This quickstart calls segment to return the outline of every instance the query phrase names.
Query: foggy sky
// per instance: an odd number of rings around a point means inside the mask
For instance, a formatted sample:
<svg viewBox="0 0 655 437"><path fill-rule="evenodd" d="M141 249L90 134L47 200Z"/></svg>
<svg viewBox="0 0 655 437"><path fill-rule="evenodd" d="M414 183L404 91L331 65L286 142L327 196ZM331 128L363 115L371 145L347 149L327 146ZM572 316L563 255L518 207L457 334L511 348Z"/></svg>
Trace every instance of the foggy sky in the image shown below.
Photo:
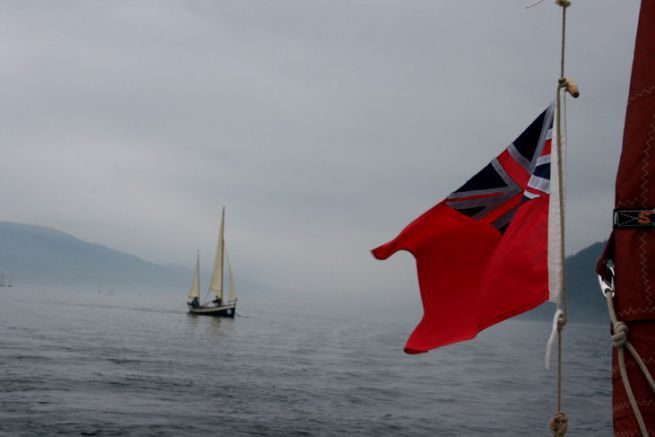
<svg viewBox="0 0 655 437"><path fill-rule="evenodd" d="M204 269L208 269L216 241L220 206L227 205L227 247L237 279L245 277L271 293L288 293L314 299L409 296L419 301L412 257L403 253L383 263L372 259L368 250L393 238L408 223L466 181L517 136L554 97L559 70L559 9L550 0L527 10L530 1L441 1L287 0L263 1L0 1L0 85L4 102L0 107L0 219L47 226L159 263L192 267L198 247ZM569 123L567 252L572 253L608 236L639 1L575 0L569 11L567 73L580 84L582 98L568 101Z"/></svg>

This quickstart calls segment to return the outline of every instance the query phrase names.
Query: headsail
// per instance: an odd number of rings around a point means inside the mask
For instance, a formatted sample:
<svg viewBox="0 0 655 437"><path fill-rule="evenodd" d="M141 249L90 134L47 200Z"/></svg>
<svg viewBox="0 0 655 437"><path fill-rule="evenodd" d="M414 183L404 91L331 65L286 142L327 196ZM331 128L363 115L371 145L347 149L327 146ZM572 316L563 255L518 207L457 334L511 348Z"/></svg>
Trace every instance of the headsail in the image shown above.
<svg viewBox="0 0 655 437"><path fill-rule="evenodd" d="M191 287L188 295L189 299L200 298L200 292L199 269L199 254L197 253L196 265L194 273Z"/></svg>
<svg viewBox="0 0 655 437"><path fill-rule="evenodd" d="M223 277L224 255L224 232L225 210L223 206L220 226L213 272L210 283L209 291L215 294L217 299L223 299Z"/></svg>

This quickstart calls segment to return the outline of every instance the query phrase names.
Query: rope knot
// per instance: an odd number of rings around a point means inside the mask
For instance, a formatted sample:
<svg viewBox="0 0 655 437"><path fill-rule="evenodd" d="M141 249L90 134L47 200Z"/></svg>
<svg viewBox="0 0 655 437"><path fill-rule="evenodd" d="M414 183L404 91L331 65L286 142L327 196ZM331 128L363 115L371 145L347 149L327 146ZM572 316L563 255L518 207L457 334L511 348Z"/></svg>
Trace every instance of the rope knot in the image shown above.
<svg viewBox="0 0 655 437"><path fill-rule="evenodd" d="M611 337L613 346L616 348L621 348L626 344L629 330L627 326L624 322L618 321L613 325L613 334Z"/></svg>
<svg viewBox="0 0 655 437"><path fill-rule="evenodd" d="M549 426L553 433L555 437L563 437L568 429L568 419L565 413L560 411L549 421Z"/></svg>
<svg viewBox="0 0 655 437"><path fill-rule="evenodd" d="M560 77L558 80L558 86L565 89L573 98L578 98L580 95L579 88L575 82L571 78L567 77Z"/></svg>
<svg viewBox="0 0 655 437"><path fill-rule="evenodd" d="M561 312L557 318L557 330L561 332L566 325L567 323L567 319L563 312Z"/></svg>

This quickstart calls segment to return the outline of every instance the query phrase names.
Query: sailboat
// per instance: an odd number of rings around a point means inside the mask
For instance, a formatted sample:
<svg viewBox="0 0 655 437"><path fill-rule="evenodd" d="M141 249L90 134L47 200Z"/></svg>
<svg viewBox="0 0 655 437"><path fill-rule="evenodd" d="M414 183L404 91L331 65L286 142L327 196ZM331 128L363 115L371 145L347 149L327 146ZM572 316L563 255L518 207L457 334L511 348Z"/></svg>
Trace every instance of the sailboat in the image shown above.
<svg viewBox="0 0 655 437"><path fill-rule="evenodd" d="M0 287L4 287L6 286L4 276L4 272L0 272Z"/></svg>
<svg viewBox="0 0 655 437"><path fill-rule="evenodd" d="M214 295L214 300L200 304L200 280L199 253L197 253L195 270L193 275L192 284L188 294L188 299L187 303L190 313L200 315L205 315L234 318L236 311L236 305L237 299L233 275L229 261L227 259L228 287L228 298L225 302L224 293L224 267L226 258L224 237L225 207L223 207L222 212L213 271L207 295Z"/></svg>

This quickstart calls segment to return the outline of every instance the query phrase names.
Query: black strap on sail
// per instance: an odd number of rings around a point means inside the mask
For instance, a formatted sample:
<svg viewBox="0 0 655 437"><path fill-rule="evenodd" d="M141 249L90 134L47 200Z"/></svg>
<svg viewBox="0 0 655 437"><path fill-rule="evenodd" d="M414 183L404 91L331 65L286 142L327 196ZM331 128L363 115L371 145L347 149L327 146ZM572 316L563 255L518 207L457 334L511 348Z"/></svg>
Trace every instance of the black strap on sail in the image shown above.
<svg viewBox="0 0 655 437"><path fill-rule="evenodd" d="M613 225L615 229L620 228L651 228L655 227L655 208L650 208L648 209L615 209L613 215Z"/></svg>

